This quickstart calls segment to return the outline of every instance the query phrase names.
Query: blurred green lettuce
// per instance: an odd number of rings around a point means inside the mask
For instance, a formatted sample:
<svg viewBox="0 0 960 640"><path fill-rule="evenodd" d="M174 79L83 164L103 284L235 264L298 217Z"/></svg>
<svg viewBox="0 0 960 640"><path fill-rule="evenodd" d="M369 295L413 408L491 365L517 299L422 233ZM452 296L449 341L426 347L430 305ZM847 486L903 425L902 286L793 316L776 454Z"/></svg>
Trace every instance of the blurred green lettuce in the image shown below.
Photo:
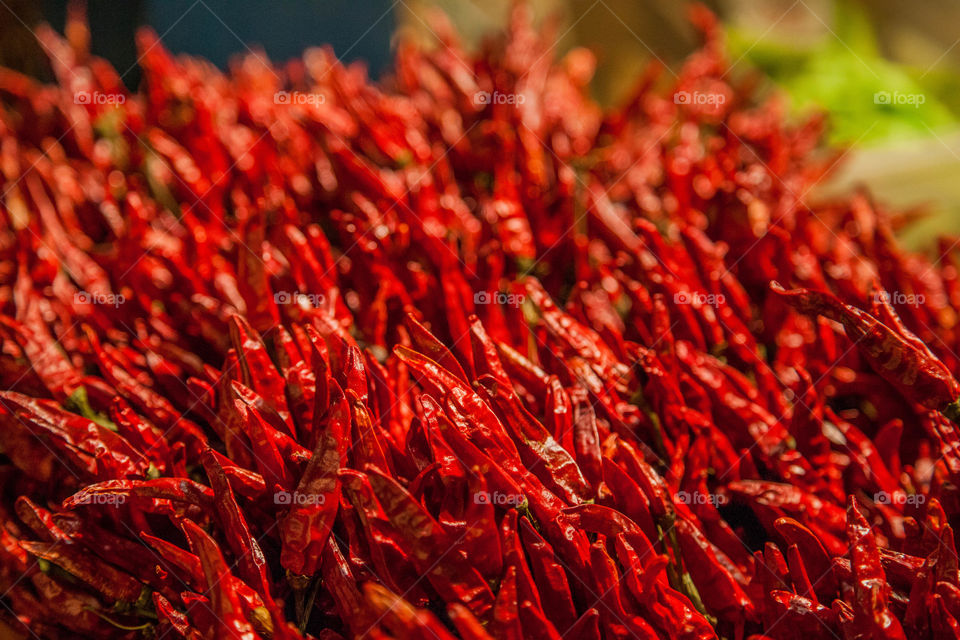
<svg viewBox="0 0 960 640"><path fill-rule="evenodd" d="M932 131L956 124L960 103L954 74L928 72L890 61L880 55L874 35L866 17L849 3L837 2L835 24L823 36L808 44L786 44L737 27L728 28L728 47L733 60L743 59L764 72L790 97L792 108L801 114L816 107L830 113L830 141L837 144L873 145L904 139L930 136Z"/></svg>

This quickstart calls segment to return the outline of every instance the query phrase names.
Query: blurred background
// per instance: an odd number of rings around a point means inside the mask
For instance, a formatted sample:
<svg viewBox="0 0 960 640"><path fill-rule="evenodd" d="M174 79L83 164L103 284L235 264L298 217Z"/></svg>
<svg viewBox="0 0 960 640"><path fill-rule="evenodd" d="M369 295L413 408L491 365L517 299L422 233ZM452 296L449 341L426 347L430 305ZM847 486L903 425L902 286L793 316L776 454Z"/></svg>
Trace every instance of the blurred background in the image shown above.
<svg viewBox="0 0 960 640"><path fill-rule="evenodd" d="M797 117L814 108L830 112L830 141L850 148L832 180L819 191L824 196L864 183L878 198L897 207L924 205L931 215L906 231L905 241L914 246L930 239L934 231L960 233L960 181L953 178L960 170L960 25L960 1L938 0L910 3L899 0L706 0L706 4L722 18L734 73L761 70L770 90L786 94ZM87 2L94 52L112 61L132 89L140 82L132 34L139 25L151 25L171 51L203 56L225 69L234 55L256 49L278 62L297 56L307 46L329 43L343 61L364 61L374 77L389 72L392 46L397 37L411 37L428 46L435 42L430 16L438 9L446 13L470 47L503 27L513 0L273 0L269 3L253 0L91 0ZM581 45L593 49L599 60L592 91L600 102L614 105L631 87L643 64L655 58L675 69L698 44L698 36L685 19L689 2L652 0L528 0L538 21L555 20L559 52ZM41 78L49 75L43 54L35 44L30 28L44 20L62 31L67 0L0 0L0 63Z"/></svg>

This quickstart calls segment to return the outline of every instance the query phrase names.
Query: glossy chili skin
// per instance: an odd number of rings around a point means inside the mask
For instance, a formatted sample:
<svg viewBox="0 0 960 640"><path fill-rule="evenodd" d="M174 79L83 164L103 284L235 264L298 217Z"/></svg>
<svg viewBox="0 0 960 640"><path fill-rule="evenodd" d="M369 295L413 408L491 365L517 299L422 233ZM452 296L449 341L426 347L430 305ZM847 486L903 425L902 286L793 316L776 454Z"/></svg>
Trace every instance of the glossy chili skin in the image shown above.
<svg viewBox="0 0 960 640"><path fill-rule="evenodd" d="M322 47L277 67L253 52L223 71L195 58L170 55L156 33L138 36L144 82L132 93L106 62L91 55L80 4L70 4L65 38L37 26L56 86L0 69L0 607L0 619L46 638L272 638L474 639L953 638L960 636L960 578L953 530L960 508L960 437L947 417L959 422L960 258L948 238L938 259L900 248L896 231L905 220L859 192L825 204L802 198L838 159L821 146L822 119L797 121L728 61L719 23L702 7L691 12L706 45L667 74L647 68L621 104L601 107L590 98L596 56L583 48L558 50L520 2L505 31L474 51L441 18L430 22L437 46L420 47L400 38L392 76L379 82Z"/></svg>
<svg viewBox="0 0 960 640"><path fill-rule="evenodd" d="M877 372L900 391L908 399L930 409L940 409L956 401L960 395L960 385L943 363L938 360L928 349L918 347L916 343L864 311L842 302L831 294L806 290L785 290L776 283L770 285L776 293L785 297L790 304L802 313L823 315L842 324L847 335L857 346Z"/></svg>

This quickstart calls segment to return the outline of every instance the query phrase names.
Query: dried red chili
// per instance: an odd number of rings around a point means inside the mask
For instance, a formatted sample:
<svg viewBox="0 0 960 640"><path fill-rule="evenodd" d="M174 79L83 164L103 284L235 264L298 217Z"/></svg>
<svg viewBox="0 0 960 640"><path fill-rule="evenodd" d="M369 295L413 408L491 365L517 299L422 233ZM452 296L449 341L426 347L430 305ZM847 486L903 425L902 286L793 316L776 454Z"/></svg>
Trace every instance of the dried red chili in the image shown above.
<svg viewBox="0 0 960 640"><path fill-rule="evenodd" d="M154 34L140 35L144 88L128 93L110 66L89 54L79 11L71 8L68 41L40 28L59 85L53 88L0 69L0 487L0 591L13 621L44 637L125 637L133 634L255 638L674 638L958 637L960 574L951 524L959 509L960 437L938 410L957 421L960 285L952 246L938 262L897 247L898 218L859 193L824 205L800 199L831 165L819 162L821 119L795 125L728 67L715 20L700 9L692 14L708 41L671 80L647 71L623 106L603 109L588 98L593 54L577 48L558 61L520 3L503 38L469 54L448 25L434 24L441 45L431 50L400 44L392 81L374 83L321 48L284 67L248 55L226 74L191 58L171 56ZM770 295L771 280L795 283L798 289ZM683 100L706 93L724 101Z"/></svg>

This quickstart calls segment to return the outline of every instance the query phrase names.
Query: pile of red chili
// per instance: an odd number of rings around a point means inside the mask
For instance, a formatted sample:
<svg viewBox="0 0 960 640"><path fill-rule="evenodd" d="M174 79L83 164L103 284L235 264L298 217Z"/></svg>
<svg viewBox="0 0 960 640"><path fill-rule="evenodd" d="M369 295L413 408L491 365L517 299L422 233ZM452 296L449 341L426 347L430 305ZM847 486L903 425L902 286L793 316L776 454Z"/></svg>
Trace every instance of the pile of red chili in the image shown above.
<svg viewBox="0 0 960 640"><path fill-rule="evenodd" d="M280 67L249 54L224 74L201 60L172 57L152 33L140 35L143 88L129 94L115 69L87 53L84 23L74 17L63 40L48 29L39 33L59 82L49 87L4 69L0 80L0 621L40 638L352 638L447 639L960 638L960 579L953 527L960 517L960 436L957 425L960 276L949 240L934 259L899 250L894 231L907 218L883 211L863 193L815 207L805 197L837 156L820 145L821 121L789 125L776 98L757 97L751 77L731 76L711 16L695 14L708 39L678 73L650 67L624 106L604 111L587 96L595 58L579 48L558 59L519 7L505 36L472 55L440 21L435 49L399 46L392 77L373 84L360 65L342 66L326 48Z"/></svg>

